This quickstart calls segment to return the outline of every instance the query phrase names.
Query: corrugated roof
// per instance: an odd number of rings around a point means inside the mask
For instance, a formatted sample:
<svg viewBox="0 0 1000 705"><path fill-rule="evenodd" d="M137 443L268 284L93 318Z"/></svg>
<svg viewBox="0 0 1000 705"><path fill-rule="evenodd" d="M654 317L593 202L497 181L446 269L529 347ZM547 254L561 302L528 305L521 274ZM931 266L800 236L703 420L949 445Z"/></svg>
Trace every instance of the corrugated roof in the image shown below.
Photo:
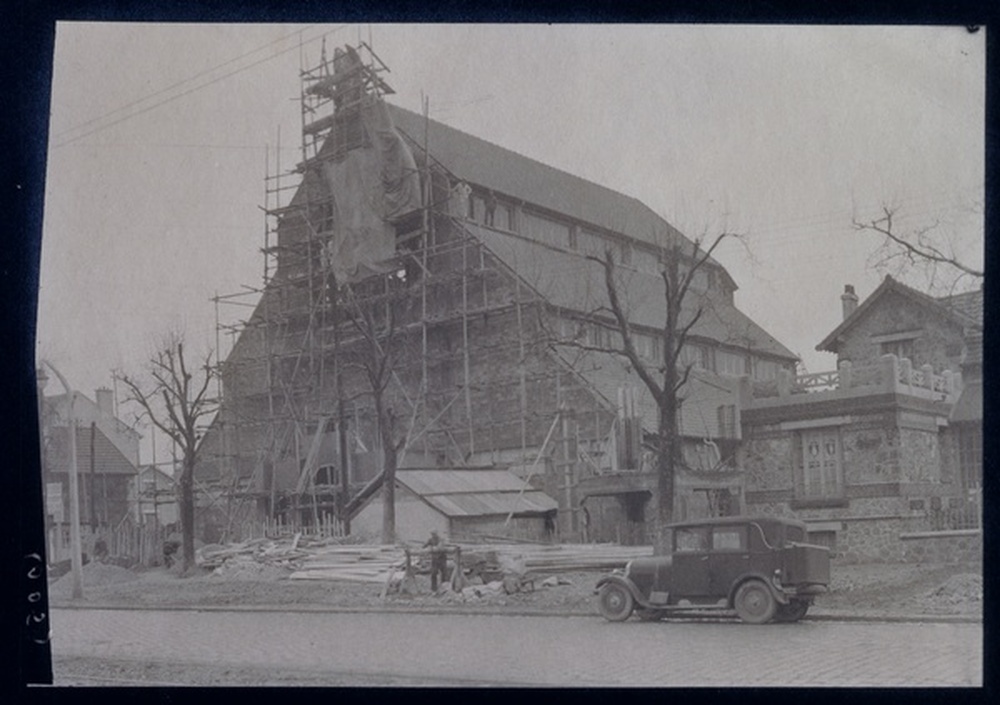
<svg viewBox="0 0 1000 705"><path fill-rule="evenodd" d="M423 496L460 493L520 491L525 484L523 480L506 470L482 469L401 469L397 471L397 480L416 493Z"/></svg>
<svg viewBox="0 0 1000 705"><path fill-rule="evenodd" d="M401 469L396 472L396 481L421 497L433 507L448 516L484 516L514 513L519 514L546 512L558 509L558 503L542 491L534 489L523 480L506 470L480 469Z"/></svg>
<svg viewBox="0 0 1000 705"><path fill-rule="evenodd" d="M495 515L541 513L558 510L558 503L543 492L535 490L522 493L481 493L434 495L423 498L431 505L449 517L462 516L486 516Z"/></svg>
<svg viewBox="0 0 1000 705"><path fill-rule="evenodd" d="M578 253L556 249L537 242L470 223L464 226L518 276L553 305L583 313L589 313L600 308L610 310L602 265ZM720 295L700 300L703 310L702 316L689 334L745 350L750 349L794 361L798 357ZM620 293L631 322L656 329L662 328L665 317L664 283L660 275L619 266L621 281ZM685 301L690 316L699 299L691 294Z"/></svg>
<svg viewBox="0 0 1000 705"><path fill-rule="evenodd" d="M388 105L395 126L416 144L423 145L426 122L428 149L435 159L460 178L507 196L646 242L655 242L654 238L680 232L639 200L517 153L456 129L394 105Z"/></svg>
<svg viewBox="0 0 1000 705"><path fill-rule="evenodd" d="M93 468L96 474L116 474L137 475L137 469L98 428L94 436ZM46 447L44 461L50 472L69 473L69 440L68 427L52 428L52 434ZM76 431L77 453L77 471L82 474L91 472L91 431L89 427L78 427Z"/></svg>

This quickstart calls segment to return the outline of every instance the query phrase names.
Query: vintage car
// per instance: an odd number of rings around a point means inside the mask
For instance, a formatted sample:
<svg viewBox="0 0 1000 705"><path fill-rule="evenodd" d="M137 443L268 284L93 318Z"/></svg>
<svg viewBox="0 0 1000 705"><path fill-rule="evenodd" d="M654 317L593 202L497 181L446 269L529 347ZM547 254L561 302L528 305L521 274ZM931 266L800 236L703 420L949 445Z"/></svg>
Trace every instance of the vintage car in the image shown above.
<svg viewBox="0 0 1000 705"><path fill-rule="evenodd" d="M610 621L625 621L634 611L641 620L657 620L671 614L711 611L734 612L746 623L795 622L805 615L815 596L826 591L830 576L829 550L825 547L806 543L805 523L782 518L724 517L669 525L661 555L635 559L601 579L596 585L599 613Z"/></svg>

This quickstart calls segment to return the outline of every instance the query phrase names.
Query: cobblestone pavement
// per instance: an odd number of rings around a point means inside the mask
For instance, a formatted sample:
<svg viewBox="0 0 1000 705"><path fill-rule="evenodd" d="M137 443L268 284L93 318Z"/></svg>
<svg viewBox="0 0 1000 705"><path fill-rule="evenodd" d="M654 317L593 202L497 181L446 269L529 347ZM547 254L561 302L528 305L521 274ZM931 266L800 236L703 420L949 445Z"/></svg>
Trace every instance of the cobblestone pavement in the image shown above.
<svg viewBox="0 0 1000 705"><path fill-rule="evenodd" d="M55 685L62 683L57 664L83 658L236 669L254 668L313 674L312 683L344 684L415 683L426 685L488 684L566 686L975 686L982 685L982 626L977 624L857 623L805 622L792 625L747 626L738 622L701 622L685 621L608 623L598 617L531 617L363 613L315 613L57 609L52 612L53 654L57 665Z"/></svg>

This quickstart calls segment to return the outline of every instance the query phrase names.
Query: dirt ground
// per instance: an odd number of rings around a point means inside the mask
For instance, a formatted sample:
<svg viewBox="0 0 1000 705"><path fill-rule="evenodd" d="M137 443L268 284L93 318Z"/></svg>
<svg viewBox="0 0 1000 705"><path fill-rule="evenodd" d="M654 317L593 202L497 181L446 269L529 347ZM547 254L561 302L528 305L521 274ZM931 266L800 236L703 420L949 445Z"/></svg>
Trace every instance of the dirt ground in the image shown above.
<svg viewBox="0 0 1000 705"><path fill-rule="evenodd" d="M429 576L417 574L414 595L391 592L382 600L382 584L327 580L289 580L285 570L265 564L217 573L197 570L187 577L163 568L129 570L115 565L89 563L83 567L84 604L144 607L286 605L364 609L430 608L482 612L590 613L594 611L594 585L603 572L571 572L534 575L534 590L511 593L480 585L459 593L444 591L431 594ZM982 616L982 565L899 564L833 565L830 592L817 598L814 609L890 616L922 614ZM49 601L55 606L80 603L71 600L71 576L67 574L50 584Z"/></svg>

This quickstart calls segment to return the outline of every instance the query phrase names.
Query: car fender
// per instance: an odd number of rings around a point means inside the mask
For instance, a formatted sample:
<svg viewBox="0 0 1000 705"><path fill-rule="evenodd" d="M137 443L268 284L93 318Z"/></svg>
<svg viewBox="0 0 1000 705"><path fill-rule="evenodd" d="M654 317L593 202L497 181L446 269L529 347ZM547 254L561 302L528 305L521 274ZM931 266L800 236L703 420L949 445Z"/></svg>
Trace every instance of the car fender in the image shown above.
<svg viewBox="0 0 1000 705"><path fill-rule="evenodd" d="M776 586L771 578L759 572L755 572L742 575L733 584L728 597L728 604L733 606L736 593L742 584L751 579L757 579L766 584L777 602L784 605L789 604L789 597L785 592Z"/></svg>
<svg viewBox="0 0 1000 705"><path fill-rule="evenodd" d="M595 588L595 592L599 591L605 584L613 583L618 584L626 588L631 594L637 605L645 607L649 606L648 600L645 599L635 584L626 576L619 574L612 574L603 577L598 581Z"/></svg>

